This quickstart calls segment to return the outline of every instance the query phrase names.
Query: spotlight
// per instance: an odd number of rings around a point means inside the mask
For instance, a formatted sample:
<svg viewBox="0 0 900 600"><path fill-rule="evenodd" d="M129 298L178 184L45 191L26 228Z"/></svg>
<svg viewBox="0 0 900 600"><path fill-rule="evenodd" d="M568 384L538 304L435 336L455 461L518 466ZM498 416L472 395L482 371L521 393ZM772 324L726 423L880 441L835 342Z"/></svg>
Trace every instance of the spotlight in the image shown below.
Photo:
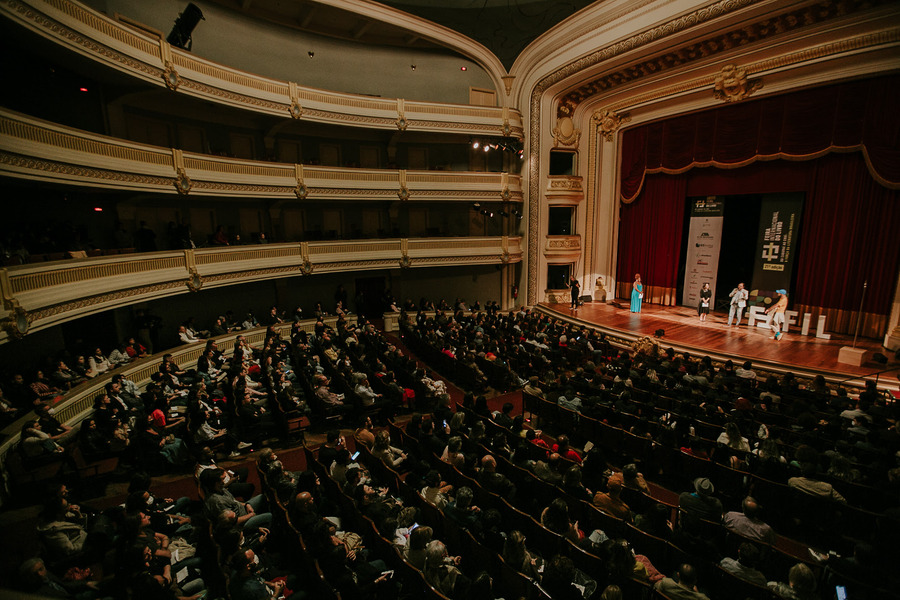
<svg viewBox="0 0 900 600"><path fill-rule="evenodd" d="M490 150L490 146L489 144L485 144L483 147L484 152L488 152Z"/></svg>
<svg viewBox="0 0 900 600"><path fill-rule="evenodd" d="M462 71L467 71L467 67L465 66L463 66L459 69Z"/></svg>
<svg viewBox="0 0 900 600"><path fill-rule="evenodd" d="M193 3L189 3L182 13L180 13L174 24L173 28L166 39L170 45L189 51L191 50L192 42L192 33L200 20L205 20L202 11Z"/></svg>
<svg viewBox="0 0 900 600"><path fill-rule="evenodd" d="M478 149L480 146L480 142L477 140L475 140L472 144L473 149Z"/></svg>
<svg viewBox="0 0 900 600"><path fill-rule="evenodd" d="M519 159L522 160L524 159L524 150L519 150L517 154Z"/></svg>
<svg viewBox="0 0 900 600"><path fill-rule="evenodd" d="M495 217L493 212L489 212L488 216L491 218Z"/></svg>
<svg viewBox="0 0 900 600"><path fill-rule="evenodd" d="M80 87L79 90L81 92L87 92L89 91L88 88L84 87Z"/></svg>
<svg viewBox="0 0 900 600"><path fill-rule="evenodd" d="M315 52L313 51L308 51L308 56L311 60L315 55Z"/></svg>
<svg viewBox="0 0 900 600"><path fill-rule="evenodd" d="M410 66L412 71L415 71L416 70L416 66L417 65L413 64L411 65Z"/></svg>
<svg viewBox="0 0 900 600"><path fill-rule="evenodd" d="M473 202L473 207L475 210L479 210L481 208L481 204L479 202L475 202L474 204Z"/></svg>
<svg viewBox="0 0 900 600"><path fill-rule="evenodd" d="M498 213L503 217L509 217L509 213L508 213L504 210L502 210Z"/></svg>

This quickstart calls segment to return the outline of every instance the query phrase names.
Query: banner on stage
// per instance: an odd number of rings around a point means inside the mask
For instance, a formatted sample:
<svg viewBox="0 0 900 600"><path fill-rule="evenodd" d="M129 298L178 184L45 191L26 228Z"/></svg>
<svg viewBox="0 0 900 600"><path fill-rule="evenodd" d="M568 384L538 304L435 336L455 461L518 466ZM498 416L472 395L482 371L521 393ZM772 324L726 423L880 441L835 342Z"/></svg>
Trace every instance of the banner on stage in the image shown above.
<svg viewBox="0 0 900 600"><path fill-rule="evenodd" d="M797 193L768 195L764 196L761 203L760 221L752 288L758 290L760 295L767 296L775 290L783 288L790 292L792 270L799 241L799 231L804 195Z"/></svg>
<svg viewBox="0 0 900 600"><path fill-rule="evenodd" d="M716 279L720 254L724 215L724 201L713 196L690 199L691 213L687 246L682 302L684 306L698 307L700 289L704 283L709 283L712 291L712 298L715 298Z"/></svg>

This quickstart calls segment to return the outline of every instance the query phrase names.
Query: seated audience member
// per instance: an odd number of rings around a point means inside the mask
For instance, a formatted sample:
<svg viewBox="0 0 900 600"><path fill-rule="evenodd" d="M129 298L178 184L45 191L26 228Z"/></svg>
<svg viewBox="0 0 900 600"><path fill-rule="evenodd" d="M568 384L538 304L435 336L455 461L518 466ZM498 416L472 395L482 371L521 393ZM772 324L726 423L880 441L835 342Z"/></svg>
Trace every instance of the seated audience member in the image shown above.
<svg viewBox="0 0 900 600"><path fill-rule="evenodd" d="M42 370L35 371L35 378L29 386L31 399L36 402L50 402L54 400L64 392L45 377ZM14 378L14 384L16 379L22 376L17 374Z"/></svg>
<svg viewBox="0 0 900 600"><path fill-rule="evenodd" d="M73 581L68 581L60 578L46 568L43 558L30 558L23 562L19 569L19 579L21 586L21 591L43 598L73 598L86 599L99 597L99 592L89 580Z"/></svg>
<svg viewBox="0 0 900 600"><path fill-rule="evenodd" d="M281 580L266 581L258 573L259 561L253 549L248 549L242 552L238 552L232 559L231 563L233 570L230 577L228 589L230 597L234 600L265 600L281 598L286 586L285 581Z"/></svg>
<svg viewBox="0 0 900 600"><path fill-rule="evenodd" d="M514 569L531 578L539 581L541 577L541 568L543 561L540 557L532 554L528 551L525 544L526 538L524 534L517 530L513 530L507 535L503 549L502 557L506 563Z"/></svg>
<svg viewBox="0 0 900 600"><path fill-rule="evenodd" d="M226 510L230 510L234 512L237 518L237 524L246 531L261 528L268 528L272 520L272 513L258 513L263 507L265 500L262 495L255 496L245 503L238 502L226 487L226 472L222 469L207 469L201 475L201 486L205 492L204 508L209 518L216 519Z"/></svg>
<svg viewBox="0 0 900 600"><path fill-rule="evenodd" d="M148 354L146 347L135 340L135 338L131 337L126 340L125 345L125 352L132 360L136 359L145 358Z"/></svg>
<svg viewBox="0 0 900 600"><path fill-rule="evenodd" d="M579 453L569 446L569 440L568 436L563 434L557 438L557 442L551 446L551 451L560 455L561 456L578 464L582 464L582 458Z"/></svg>
<svg viewBox="0 0 900 600"><path fill-rule="evenodd" d="M649 534L659 538L667 540L671 539L673 531L673 527L672 523L669 519L671 510L667 505L661 503L657 503L648 508L647 512L636 516L635 521L636 527Z"/></svg>
<svg viewBox="0 0 900 600"><path fill-rule="evenodd" d="M114 367L103 353L101 348L97 347L92 355L88 359L89 370L88 373L89 377L95 377L104 374Z"/></svg>
<svg viewBox="0 0 900 600"><path fill-rule="evenodd" d="M624 487L638 491L649 494L650 490L642 474L638 470L637 466L633 463L629 463L624 466L622 470L623 481Z"/></svg>
<svg viewBox="0 0 900 600"><path fill-rule="evenodd" d="M390 445L390 434L385 430L381 430L375 436L375 440L372 449L372 455L381 460L394 469L399 469L403 467L404 463L407 459L407 455L400 449Z"/></svg>
<svg viewBox="0 0 900 600"><path fill-rule="evenodd" d="M53 460L66 452L61 446L46 433L41 430L41 425L39 420L34 420L26 423L22 429L20 439L20 446L23 456L32 463L41 463Z"/></svg>
<svg viewBox="0 0 900 600"><path fill-rule="evenodd" d="M632 579L653 583L663 579L664 575L657 570L646 556L636 553L627 540L622 539L610 540L604 544L606 551L609 576L609 580L614 583L625 584Z"/></svg>
<svg viewBox="0 0 900 600"><path fill-rule="evenodd" d="M435 470L430 470L425 477L425 487L421 490L420 494L426 501L440 509L445 508L450 500L449 494L453 490L453 486L442 481L439 473Z"/></svg>
<svg viewBox="0 0 900 600"><path fill-rule="evenodd" d="M581 600L592 597L597 588L596 581L587 577L584 573L577 569L570 558L557 554L546 563L541 582L541 586L553 600Z"/></svg>
<svg viewBox="0 0 900 600"><path fill-rule="evenodd" d="M66 365L65 361L60 360L57 364L57 368L51 375L51 381L58 387L62 389L69 389L80 383L84 382L87 378L80 375Z"/></svg>
<svg viewBox="0 0 900 600"><path fill-rule="evenodd" d="M846 499L829 483L816 478L817 470L816 464L811 462L801 464L801 476L797 477L793 477L788 480L789 486L811 496L819 497L823 499L841 503L846 503Z"/></svg>
<svg viewBox="0 0 900 600"><path fill-rule="evenodd" d="M676 579L666 577L657 582L654 587L668 599L673 600L709 600L708 596L698 590L696 571L692 565L685 563L678 568L676 575Z"/></svg>
<svg viewBox="0 0 900 600"><path fill-rule="evenodd" d="M446 596L452 598L461 598L469 584L467 577L459 570L460 557L449 557L445 544L437 540L433 540L426 546L425 557L425 565L423 571L426 581L433 587Z"/></svg>
<svg viewBox="0 0 900 600"><path fill-rule="evenodd" d="M562 498L557 498L541 512L540 521L541 525L554 532L565 537L577 545L584 536L578 527L578 523L571 520L568 506Z"/></svg>
<svg viewBox="0 0 900 600"><path fill-rule="evenodd" d="M476 477L477 481L485 490L498 495L507 500L512 500L516 492L516 488L506 475L497 472L497 462L495 458L489 454L482 457L481 464L481 468Z"/></svg>
<svg viewBox="0 0 900 600"><path fill-rule="evenodd" d="M49 498L38 520L37 533L48 560L55 562L75 557L84 551L88 534L85 528L86 523L79 511L72 519L67 516L69 505L65 498L55 496Z"/></svg>
<svg viewBox="0 0 900 600"><path fill-rule="evenodd" d="M722 559L720 566L728 572L741 579L764 587L767 583L765 575L755 568L759 561L760 557L759 550L752 544L748 542L742 542L738 549L738 558L735 559L727 557Z"/></svg>
<svg viewBox="0 0 900 600"><path fill-rule="evenodd" d="M621 498L621 493L624 487L624 481L621 473L614 473L608 478L607 483L608 493L598 492L593 499L593 504L605 512L607 512L621 519L628 521L632 521L632 513L630 508Z"/></svg>
<svg viewBox="0 0 900 600"><path fill-rule="evenodd" d="M820 597L816 592L816 577L812 570L806 565L802 563L798 563L789 569L788 578L788 583L772 581L768 582L767 586L775 595L786 600L815 600Z"/></svg>
<svg viewBox="0 0 900 600"><path fill-rule="evenodd" d="M777 536L771 527L759 518L759 507L757 503L752 497L748 496L742 502L742 512L732 511L726 513L723 518L723 523L727 528L748 538L768 544L774 544Z"/></svg>
<svg viewBox="0 0 900 600"><path fill-rule="evenodd" d="M721 501L714 496L715 489L712 483L708 478L703 477L699 477L694 480L694 492L682 492L679 497L679 509L699 518L715 522L721 521L723 511Z"/></svg>
<svg viewBox="0 0 900 600"><path fill-rule="evenodd" d="M426 551L428 544L432 541L433 531L431 527L421 525L410 532L409 537L408 544L405 549L404 556L407 561L413 566L421 571L424 570L426 558Z"/></svg>
<svg viewBox="0 0 900 600"><path fill-rule="evenodd" d="M472 504L474 498L474 494L471 488L463 486L459 488L453 500L448 503L444 510L445 516L459 524L460 526L473 532L477 532L480 528L480 508Z"/></svg>

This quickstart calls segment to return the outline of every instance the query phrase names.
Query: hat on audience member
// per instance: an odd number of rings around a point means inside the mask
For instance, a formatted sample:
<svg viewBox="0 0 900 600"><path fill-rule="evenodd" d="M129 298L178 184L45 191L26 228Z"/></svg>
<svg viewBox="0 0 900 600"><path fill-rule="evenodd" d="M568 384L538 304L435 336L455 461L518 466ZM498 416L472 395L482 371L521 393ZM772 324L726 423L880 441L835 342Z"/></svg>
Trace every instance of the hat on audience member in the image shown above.
<svg viewBox="0 0 900 600"><path fill-rule="evenodd" d="M784 295L788 294L786 293L788 292L784 289L780 289L776 290L776 293Z"/></svg>
<svg viewBox="0 0 900 600"><path fill-rule="evenodd" d="M714 494L715 490L713 484L709 479L704 477L701 477L694 480L693 484L695 489L697 493L703 496L710 496Z"/></svg>

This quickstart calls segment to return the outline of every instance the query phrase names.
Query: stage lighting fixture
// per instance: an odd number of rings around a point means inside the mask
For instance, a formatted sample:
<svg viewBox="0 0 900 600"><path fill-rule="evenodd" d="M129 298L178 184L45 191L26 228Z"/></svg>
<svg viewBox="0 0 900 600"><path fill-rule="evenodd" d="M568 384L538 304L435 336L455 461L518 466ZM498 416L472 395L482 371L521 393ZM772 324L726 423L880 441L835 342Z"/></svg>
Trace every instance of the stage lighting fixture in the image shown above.
<svg viewBox="0 0 900 600"><path fill-rule="evenodd" d="M495 217L493 212L489 212L488 216L491 218Z"/></svg>
<svg viewBox="0 0 900 600"><path fill-rule="evenodd" d="M665 332L664 329L657 329L654 334L656 338L662 338L665 336Z"/></svg>
<svg viewBox="0 0 900 600"><path fill-rule="evenodd" d="M193 3L189 3L182 13L181 12L176 20L172 30L166 39L170 45L189 51L191 50L192 42L192 33L200 20L205 20L202 11Z"/></svg>
<svg viewBox="0 0 900 600"><path fill-rule="evenodd" d="M509 215L510 214L503 210L501 210L499 214L503 217L508 217Z"/></svg>
<svg viewBox="0 0 900 600"><path fill-rule="evenodd" d="M483 147L484 152L488 152L490 150L490 146L489 144L485 144Z"/></svg>
<svg viewBox="0 0 900 600"><path fill-rule="evenodd" d="M481 204L479 202L475 202L474 204L473 202L473 207L475 210L479 210L481 208Z"/></svg>
<svg viewBox="0 0 900 600"><path fill-rule="evenodd" d="M474 140L472 144L473 149L477 149L480 147L480 143L478 140Z"/></svg>
<svg viewBox="0 0 900 600"><path fill-rule="evenodd" d="M416 69L417 68L415 64L411 64L413 65L410 65L412 71L415 71Z"/></svg>
<svg viewBox="0 0 900 600"><path fill-rule="evenodd" d="M308 56L311 60L315 55L315 52L313 51L308 51Z"/></svg>

